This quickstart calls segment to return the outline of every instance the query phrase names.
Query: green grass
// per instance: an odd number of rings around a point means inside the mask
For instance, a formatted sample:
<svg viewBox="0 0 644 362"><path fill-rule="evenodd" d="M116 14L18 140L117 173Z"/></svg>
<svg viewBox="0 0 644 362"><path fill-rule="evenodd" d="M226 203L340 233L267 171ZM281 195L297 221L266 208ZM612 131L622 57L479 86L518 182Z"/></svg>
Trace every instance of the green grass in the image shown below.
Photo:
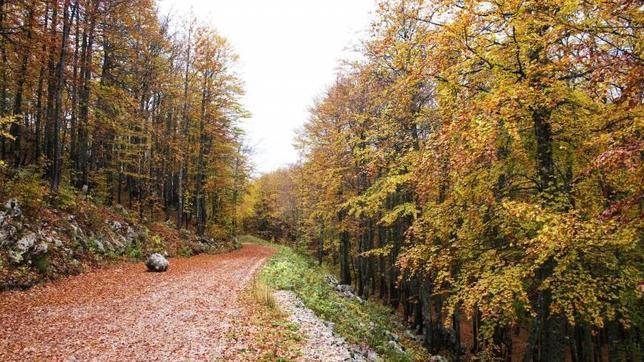
<svg viewBox="0 0 644 362"><path fill-rule="evenodd" d="M250 235L240 235L242 236L238 236L237 240L241 243L248 243L264 245L275 245L272 243L257 237Z"/></svg>
<svg viewBox="0 0 644 362"><path fill-rule="evenodd" d="M406 338L401 324L397 322L392 309L377 303L369 302L360 303L356 300L350 300L338 294L324 281L324 277L333 273L325 266L319 267L310 256L298 252L288 247L277 245L272 245L279 250L265 265L260 273L259 277L268 287L279 290L291 290L299 296L307 307L314 311L320 318L335 324L335 332L342 336L352 343L359 345L368 345L380 355L385 361L419 361L426 360L428 356L424 348L416 342ZM394 333L401 337L401 343L405 348L405 352L401 353L388 343L387 331ZM240 237L240 241L266 244L266 241L250 236Z"/></svg>

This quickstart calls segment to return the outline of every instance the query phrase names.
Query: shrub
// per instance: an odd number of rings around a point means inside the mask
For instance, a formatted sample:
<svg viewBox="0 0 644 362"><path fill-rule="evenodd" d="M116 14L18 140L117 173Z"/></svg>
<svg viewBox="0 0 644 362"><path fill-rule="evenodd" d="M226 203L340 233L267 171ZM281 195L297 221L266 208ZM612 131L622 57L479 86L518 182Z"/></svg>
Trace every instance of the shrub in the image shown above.
<svg viewBox="0 0 644 362"><path fill-rule="evenodd" d="M5 191L9 197L16 197L21 205L23 212L30 217L37 217L43 206L44 200L48 193L48 188L41 178L41 170L35 165L30 165L19 170L8 184Z"/></svg>
<svg viewBox="0 0 644 362"><path fill-rule="evenodd" d="M189 257L194 255L194 254L193 250L189 247L188 246L184 246L179 249L179 255L183 256L184 257Z"/></svg>
<svg viewBox="0 0 644 362"><path fill-rule="evenodd" d="M146 250L149 253L160 253L164 251L165 251L165 245L162 238L158 235L154 233L149 239Z"/></svg>
<svg viewBox="0 0 644 362"><path fill-rule="evenodd" d="M125 255L134 260L141 260L143 255L142 251L141 251L139 243L135 240L126 248Z"/></svg>
<svg viewBox="0 0 644 362"><path fill-rule="evenodd" d="M86 223L88 227L92 230L97 233L103 231L107 227L105 221L105 214L96 206L93 203L85 201L82 206L83 214Z"/></svg>
<svg viewBox="0 0 644 362"><path fill-rule="evenodd" d="M71 211L75 210L77 203L76 204L77 196L76 191L73 187L69 182L63 182L59 187L56 194L53 198L55 205L59 208L66 211Z"/></svg>
<svg viewBox="0 0 644 362"><path fill-rule="evenodd" d="M207 234L212 238L217 241L221 241L225 240L230 236L228 231L227 231L225 227L222 226L217 224L212 223L208 225Z"/></svg>
<svg viewBox="0 0 644 362"><path fill-rule="evenodd" d="M100 204L105 204L108 199L110 195L110 191L109 187L110 183L108 182L109 174L113 171L107 170L102 170L98 172L94 172L90 173L89 180L89 184L93 186L90 188L89 192L92 197L94 201Z"/></svg>
<svg viewBox="0 0 644 362"><path fill-rule="evenodd" d="M44 274L48 274L50 270L51 263L49 255L45 254L41 254L34 257L33 262L33 264L35 268L39 273Z"/></svg>

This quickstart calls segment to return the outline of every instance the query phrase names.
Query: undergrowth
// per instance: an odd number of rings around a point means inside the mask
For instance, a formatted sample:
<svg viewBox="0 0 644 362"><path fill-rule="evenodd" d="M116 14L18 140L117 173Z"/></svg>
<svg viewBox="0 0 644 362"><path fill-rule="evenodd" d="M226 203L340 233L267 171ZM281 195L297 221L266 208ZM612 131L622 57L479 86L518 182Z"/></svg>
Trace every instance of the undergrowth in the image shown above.
<svg viewBox="0 0 644 362"><path fill-rule="evenodd" d="M254 277L252 283L252 290L255 301L262 305L270 308L275 310L276 304L275 298L273 295L274 290L267 285L261 278Z"/></svg>
<svg viewBox="0 0 644 362"><path fill-rule="evenodd" d="M307 307L314 311L318 317L335 324L334 331L351 343L358 345L368 345L386 361L420 361L427 360L429 356L420 344L404 336L404 326L397 320L392 309L377 303L367 301L361 302L354 299L348 299L335 292L330 285L325 282L325 276L334 274L325 266L318 266L310 256L285 246L272 245L279 250L265 265L260 273L259 277L268 287L279 290L289 290L295 292ZM389 333L395 333L400 336L400 342L405 349L402 353L390 344ZM268 242L251 236L243 236L244 242L257 242L263 244Z"/></svg>
<svg viewBox="0 0 644 362"><path fill-rule="evenodd" d="M106 264L127 261L141 261L154 252L165 253L170 257L190 256L202 253L216 254L239 248L239 242L222 237L221 230L209 229L217 231L217 238L206 243L190 231L176 229L173 222L149 221L138 214L119 205L109 206L103 203L104 198L99 197L92 192L83 192L72 186L70 174L64 173L56 193L50 192L49 185L42 179L43 169L33 165L17 170L0 167L0 247L0 290L25 289L41 282L52 281L65 276L78 274ZM36 241L23 241L23 247L17 248L21 240L31 240L31 234ZM9 213L9 206L18 210L15 215ZM20 250L20 258L13 256L16 252Z"/></svg>
<svg viewBox="0 0 644 362"><path fill-rule="evenodd" d="M245 316L232 325L226 336L228 338L236 341L236 349L225 355L223 360L248 361L258 362L291 361L298 360L301 355L300 351L303 340L299 332L298 326L288 320L286 315L278 308L272 294L273 290L259 278L255 277L250 285L241 293L239 305L243 308L239 313Z"/></svg>

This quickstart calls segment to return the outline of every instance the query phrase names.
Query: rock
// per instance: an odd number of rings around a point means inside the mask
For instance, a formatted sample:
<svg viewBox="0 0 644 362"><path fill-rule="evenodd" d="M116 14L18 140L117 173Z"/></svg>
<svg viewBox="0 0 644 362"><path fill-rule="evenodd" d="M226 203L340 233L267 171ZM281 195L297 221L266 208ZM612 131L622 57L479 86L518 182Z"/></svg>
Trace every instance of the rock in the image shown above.
<svg viewBox="0 0 644 362"><path fill-rule="evenodd" d="M121 223L115 220L113 220L110 224L110 228L114 231L119 231L121 228L122 227Z"/></svg>
<svg viewBox="0 0 644 362"><path fill-rule="evenodd" d="M56 248L60 248L64 246L63 242L59 239L55 237L51 236L47 236L46 239L48 243L53 244L53 246Z"/></svg>
<svg viewBox="0 0 644 362"><path fill-rule="evenodd" d="M132 227L128 225L127 227L126 234L126 239L128 242L128 244L130 244L135 240L138 238L138 234L136 232Z"/></svg>
<svg viewBox="0 0 644 362"><path fill-rule="evenodd" d="M105 253L105 249L104 242L100 240L96 239L95 238L92 242L98 250L101 253Z"/></svg>
<svg viewBox="0 0 644 362"><path fill-rule="evenodd" d="M394 341L398 343L400 339L400 338L398 335L391 332L387 330L384 331L385 335L389 340Z"/></svg>
<svg viewBox="0 0 644 362"><path fill-rule="evenodd" d="M334 289L346 298L351 299L355 299L356 297L351 286L352 285L342 284L338 284ZM359 301L362 302L361 298Z"/></svg>
<svg viewBox="0 0 644 362"><path fill-rule="evenodd" d="M404 350L402 346L398 343L396 341L390 340L387 344L393 349L397 351L399 353L404 353Z"/></svg>
<svg viewBox="0 0 644 362"><path fill-rule="evenodd" d="M168 269L169 264L168 260L162 255L158 253L155 253L150 255L147 259L146 264L148 271L155 272L164 272Z"/></svg>
<svg viewBox="0 0 644 362"><path fill-rule="evenodd" d="M410 339L418 341L422 341L422 336L417 335L417 334L410 330L406 330L405 332L405 336Z"/></svg>
<svg viewBox="0 0 644 362"><path fill-rule="evenodd" d="M98 241L102 244L104 249L103 252L106 251L117 252L121 253L125 251L127 245L129 245L126 239L121 236L117 234L111 234L98 238Z"/></svg>
<svg viewBox="0 0 644 362"><path fill-rule="evenodd" d="M334 288L339 284L338 280L333 276L331 275L327 275L324 277L324 281L329 285Z"/></svg>
<svg viewBox="0 0 644 362"><path fill-rule="evenodd" d="M8 223L1 226L0 229L0 247L13 244L19 233L19 228L23 227L18 223L18 226L14 223Z"/></svg>
<svg viewBox="0 0 644 362"><path fill-rule="evenodd" d="M4 245L8 245L10 242L9 234L4 228L0 228L0 248L6 246Z"/></svg>
<svg viewBox="0 0 644 362"><path fill-rule="evenodd" d="M13 249L9 251L9 257L11 262L15 264L19 264L23 262L24 258L24 254L33 249L38 239L37 233L29 232L21 238L14 244ZM45 246L46 249L46 243Z"/></svg>
<svg viewBox="0 0 644 362"><path fill-rule="evenodd" d="M335 323L328 321L323 321L324 324L331 330L333 330L335 326Z"/></svg>
<svg viewBox="0 0 644 362"><path fill-rule="evenodd" d="M48 249L48 245L46 242L42 242L38 244L33 248L33 253L34 255L43 254L47 253L49 248Z"/></svg>
<svg viewBox="0 0 644 362"><path fill-rule="evenodd" d="M342 337L337 335L333 331L333 324L322 320L311 310L305 306L303 302L292 291L278 291L273 294L279 306L288 316L289 321L295 323L306 341L301 349L303 360L310 361L351 361L355 362L366 361L376 361L378 358L377 353L367 347L363 347L351 344Z"/></svg>
<svg viewBox="0 0 644 362"><path fill-rule="evenodd" d="M123 253L131 243L123 236L119 234L115 235L116 240L113 239L113 243L112 243L117 249L118 253Z"/></svg>
<svg viewBox="0 0 644 362"><path fill-rule="evenodd" d="M24 236L16 242L15 247L16 251L23 253L27 252L30 248L32 248L37 240L37 236L35 233L31 232Z"/></svg>
<svg viewBox="0 0 644 362"><path fill-rule="evenodd" d="M14 217L18 217L22 215L21 208L20 210L19 204L16 198L11 198L5 203L4 207L5 211L9 216Z"/></svg>
<svg viewBox="0 0 644 362"><path fill-rule="evenodd" d="M368 361L376 361L378 360L378 356L376 352L372 350L368 350L365 356L366 357Z"/></svg>
<svg viewBox="0 0 644 362"><path fill-rule="evenodd" d="M443 356L439 355L433 355L435 356L431 356L428 361L431 362L448 362L448 359Z"/></svg>
<svg viewBox="0 0 644 362"><path fill-rule="evenodd" d="M23 254L17 252L13 250L10 250L8 254L8 256L11 262L15 264L20 264L23 260Z"/></svg>
<svg viewBox="0 0 644 362"><path fill-rule="evenodd" d="M69 225L71 229L71 233L73 238L75 239L79 239L83 240L86 239L82 229L80 227L76 222L76 221L72 219Z"/></svg>

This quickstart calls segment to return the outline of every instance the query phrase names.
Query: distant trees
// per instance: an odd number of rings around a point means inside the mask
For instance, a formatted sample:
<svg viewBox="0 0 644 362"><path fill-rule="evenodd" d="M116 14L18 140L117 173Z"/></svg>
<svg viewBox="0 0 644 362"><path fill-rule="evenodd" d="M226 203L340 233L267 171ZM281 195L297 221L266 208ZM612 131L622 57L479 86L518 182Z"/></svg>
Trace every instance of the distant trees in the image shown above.
<svg viewBox="0 0 644 362"><path fill-rule="evenodd" d="M245 189L249 166L238 121L247 114L238 101L244 90L234 68L237 58L228 42L209 28L191 22L178 33L168 19L159 18L154 0L18 0L0 2L0 115L4 129L0 135L0 158L15 169L34 164L40 164L54 194L62 183L82 188L85 184L92 193L108 204L119 203L138 211L141 217L175 219L178 227L194 226L200 235L207 233L220 238L233 232L240 192ZM15 120L8 126L3 122L11 117Z"/></svg>
<svg viewBox="0 0 644 362"><path fill-rule="evenodd" d="M405 318L421 333L429 350L451 349L454 354L470 353L486 360L580 361L641 359L642 293L637 289L642 280L642 129L642 22L640 5L629 1L404 1L381 1L371 36L362 48L365 60L338 74L338 80L316 104L298 141L304 156L300 165L290 171L298 206L299 238L308 241L318 257L329 256L339 267L343 282L353 282L361 296L378 298L403 311Z"/></svg>
<svg viewBox="0 0 644 362"><path fill-rule="evenodd" d="M296 192L295 168L278 170L253 180L248 190L248 194L244 199L244 207L247 211L243 213L243 226L246 232L250 232L267 239L286 240L297 240L300 236L300 209L298 196Z"/></svg>

